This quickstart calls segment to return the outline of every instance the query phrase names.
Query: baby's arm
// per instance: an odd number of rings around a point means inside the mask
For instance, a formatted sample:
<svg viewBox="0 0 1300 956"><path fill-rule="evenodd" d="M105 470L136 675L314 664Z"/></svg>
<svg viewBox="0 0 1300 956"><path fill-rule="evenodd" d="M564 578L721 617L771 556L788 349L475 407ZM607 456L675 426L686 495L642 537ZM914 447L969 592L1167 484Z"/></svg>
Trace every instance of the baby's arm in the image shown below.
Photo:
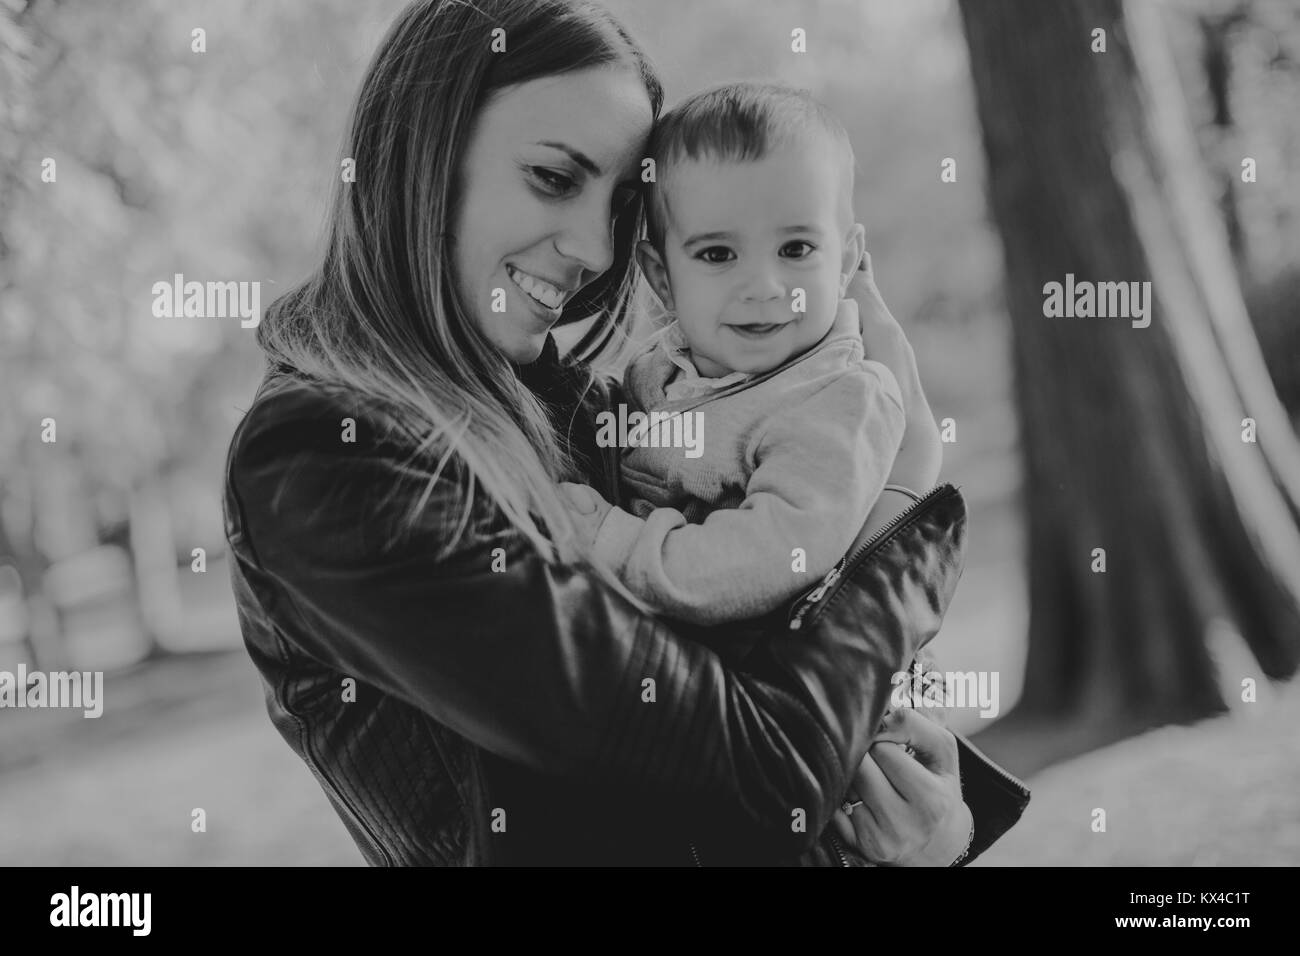
<svg viewBox="0 0 1300 956"><path fill-rule="evenodd" d="M600 525L595 544L596 555L609 563L633 592L665 613L703 625L756 616L776 608L831 567L849 546L884 486L904 432L904 414L892 374L878 363L864 362L795 407L777 415L755 441L751 455L755 465L739 508L715 510L702 524L690 525L676 509L657 509L644 520L612 507ZM793 571L796 547L805 553L805 566Z"/></svg>
<svg viewBox="0 0 1300 956"><path fill-rule="evenodd" d="M593 547L599 528L612 506L600 493L590 486L584 484L561 481L559 485L564 501L573 520L576 534L589 547Z"/></svg>

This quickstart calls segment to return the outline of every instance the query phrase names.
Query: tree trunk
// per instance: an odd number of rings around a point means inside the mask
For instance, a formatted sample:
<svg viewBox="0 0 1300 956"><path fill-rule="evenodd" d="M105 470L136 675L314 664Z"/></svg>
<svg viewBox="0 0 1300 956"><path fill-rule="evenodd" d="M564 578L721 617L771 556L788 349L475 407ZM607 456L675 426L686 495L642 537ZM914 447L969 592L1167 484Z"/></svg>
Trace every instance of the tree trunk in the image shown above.
<svg viewBox="0 0 1300 956"><path fill-rule="evenodd" d="M1156 724L1192 720L1225 708L1221 686L1239 688L1242 678L1290 677L1300 660L1300 532L1296 525L1300 452L1250 333L1224 233L1195 155L1186 113L1152 4L1126 6L1119 0L1073 0L1067 3L960 0L988 166L990 206L1003 240L1028 512L1030 631L1024 695L1007 729L1063 721L1095 729L1094 743ZM1078 282L1151 282L1150 326L1136 328L1128 318L1054 318L1045 316L1045 283L1065 283L1067 272ZM1263 673L1217 674L1205 638L1226 628L1243 636ZM1243 418L1257 420L1258 444L1242 441ZM1106 52L1091 52L1096 28L1105 30ZM1105 550L1105 572L1094 572L1093 550Z"/></svg>

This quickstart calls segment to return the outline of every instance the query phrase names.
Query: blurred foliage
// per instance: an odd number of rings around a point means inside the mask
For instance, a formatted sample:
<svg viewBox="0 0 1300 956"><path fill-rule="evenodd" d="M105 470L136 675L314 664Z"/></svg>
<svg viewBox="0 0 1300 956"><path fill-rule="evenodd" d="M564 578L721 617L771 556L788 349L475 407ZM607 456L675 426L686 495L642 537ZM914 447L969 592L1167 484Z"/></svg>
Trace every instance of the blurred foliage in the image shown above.
<svg viewBox="0 0 1300 956"><path fill-rule="evenodd" d="M225 443L261 370L253 333L234 319L157 319L152 314L152 283L183 272L189 280L261 280L263 307L309 267L349 100L374 45L399 2L369 4L364 12L343 0L284 5L243 2L88 2L81 0L11 9L4 38L24 37L31 50L26 95L3 100L26 104L22 112L6 112L5 197L3 284L0 288L0 383L5 391L0 413L0 481L11 496L39 492L40 460L79 463L86 495L111 503L137 483L162 470L188 469L212 479L201 502L213 515ZM58 450L39 444L39 422L47 416L58 421ZM57 182L41 182L42 160L48 156L57 162ZM191 52L191 30L206 29L206 53ZM13 72L16 48L5 47L5 76Z"/></svg>

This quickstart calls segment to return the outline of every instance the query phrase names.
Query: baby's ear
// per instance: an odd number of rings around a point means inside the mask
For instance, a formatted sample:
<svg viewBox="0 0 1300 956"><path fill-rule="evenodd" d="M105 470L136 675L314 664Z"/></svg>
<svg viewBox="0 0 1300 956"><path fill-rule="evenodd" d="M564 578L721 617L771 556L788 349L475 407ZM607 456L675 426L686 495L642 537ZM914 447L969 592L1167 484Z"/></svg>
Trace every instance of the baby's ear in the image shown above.
<svg viewBox="0 0 1300 956"><path fill-rule="evenodd" d="M638 265L655 293L667 311L672 312L674 308L670 284L666 267L660 254L649 241L644 239L638 241L635 252Z"/></svg>
<svg viewBox="0 0 1300 956"><path fill-rule="evenodd" d="M841 265L840 295L842 299L847 293L848 284L857 270L865 252L865 227L860 223L854 223L846 233L843 244L843 255Z"/></svg>

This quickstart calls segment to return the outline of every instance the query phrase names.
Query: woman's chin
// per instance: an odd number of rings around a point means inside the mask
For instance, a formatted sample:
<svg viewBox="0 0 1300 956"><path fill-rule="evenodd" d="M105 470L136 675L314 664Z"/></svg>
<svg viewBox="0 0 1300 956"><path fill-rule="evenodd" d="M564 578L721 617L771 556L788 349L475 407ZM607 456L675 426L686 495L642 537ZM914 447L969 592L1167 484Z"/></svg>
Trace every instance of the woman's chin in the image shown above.
<svg viewBox="0 0 1300 956"><path fill-rule="evenodd" d="M535 310L530 309L523 312L496 314L480 317L480 327L499 352L516 365L530 365L539 358L545 348L547 337L551 332L559 316L546 314L539 308Z"/></svg>
<svg viewBox="0 0 1300 956"><path fill-rule="evenodd" d="M512 362L518 365L526 365L534 362L542 355L550 329L534 333L522 331L512 337L510 342L502 344L502 350Z"/></svg>

